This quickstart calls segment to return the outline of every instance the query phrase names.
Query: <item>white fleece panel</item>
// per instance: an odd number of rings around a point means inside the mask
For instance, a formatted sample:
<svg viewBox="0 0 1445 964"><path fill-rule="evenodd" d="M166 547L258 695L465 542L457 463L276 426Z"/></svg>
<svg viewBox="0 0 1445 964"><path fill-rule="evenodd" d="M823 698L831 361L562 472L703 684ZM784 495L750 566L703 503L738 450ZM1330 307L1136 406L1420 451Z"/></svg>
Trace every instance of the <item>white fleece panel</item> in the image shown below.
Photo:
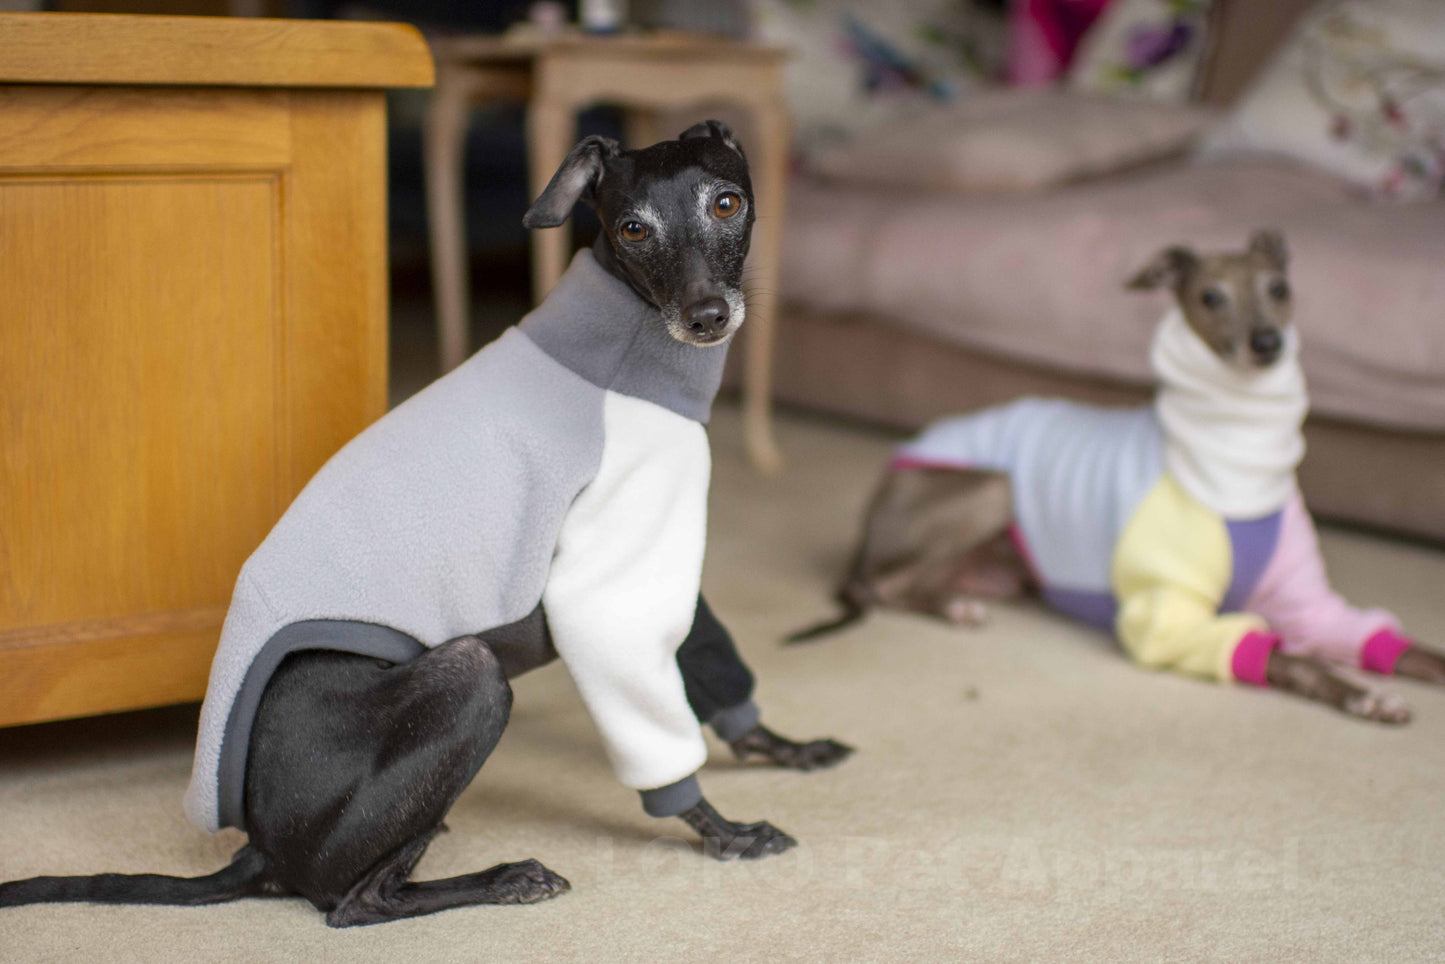
<svg viewBox="0 0 1445 964"><path fill-rule="evenodd" d="M543 601L554 643L600 733L620 783L637 790L660 788L691 775L705 762L706 750L701 729L688 703L675 656L693 621L705 549L707 495L711 466L707 435L701 425L648 401L608 391L604 404L604 447L597 475L576 499L564 521Z"/></svg>
<svg viewBox="0 0 1445 964"><path fill-rule="evenodd" d="M1301 428L1308 409L1306 387L1298 356L1299 340L1293 325L1285 331L1283 355L1267 368L1247 373L1224 362L1195 333L1176 306L1160 323L1151 346L1151 364L1161 383L1154 406L1166 436L1165 467L1189 494L1228 519L1254 519L1279 511L1296 491L1296 469L1305 451Z"/></svg>

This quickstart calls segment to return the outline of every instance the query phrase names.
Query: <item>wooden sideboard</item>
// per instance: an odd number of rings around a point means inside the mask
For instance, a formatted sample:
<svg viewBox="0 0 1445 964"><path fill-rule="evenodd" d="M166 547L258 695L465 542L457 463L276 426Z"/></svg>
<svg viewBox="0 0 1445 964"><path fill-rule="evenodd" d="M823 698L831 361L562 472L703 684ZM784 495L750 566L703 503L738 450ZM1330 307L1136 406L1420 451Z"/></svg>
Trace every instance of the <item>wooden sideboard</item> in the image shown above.
<svg viewBox="0 0 1445 964"><path fill-rule="evenodd" d="M433 66L423 39L410 27L387 24L0 13L0 726L195 700L204 693L212 653L238 568L305 482L331 453L384 411L386 398L385 87L430 86Z"/></svg>

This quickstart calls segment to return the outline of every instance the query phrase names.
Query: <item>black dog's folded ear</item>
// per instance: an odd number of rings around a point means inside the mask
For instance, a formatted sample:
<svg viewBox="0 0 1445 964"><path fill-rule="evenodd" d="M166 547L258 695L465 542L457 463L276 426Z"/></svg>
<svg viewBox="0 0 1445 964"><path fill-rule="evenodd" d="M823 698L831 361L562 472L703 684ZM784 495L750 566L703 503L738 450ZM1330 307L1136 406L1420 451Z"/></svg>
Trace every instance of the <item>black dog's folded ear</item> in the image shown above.
<svg viewBox="0 0 1445 964"><path fill-rule="evenodd" d="M1261 255L1271 267L1282 272L1287 267L1289 256L1284 234L1279 229L1262 229L1253 233L1250 240L1249 249L1251 253Z"/></svg>
<svg viewBox="0 0 1445 964"><path fill-rule="evenodd" d="M571 151L551 179L549 183L523 217L523 226L529 229L557 227L564 223L579 200L589 203L593 203L596 188L602 177L605 161L619 153L619 145L615 140L594 135L583 138Z"/></svg>
<svg viewBox="0 0 1445 964"><path fill-rule="evenodd" d="M1136 275L1125 284L1127 288L1135 290L1148 290L1163 287L1178 288L1198 265L1198 256L1191 250L1185 247L1173 246L1161 251Z"/></svg>
<svg viewBox="0 0 1445 964"><path fill-rule="evenodd" d="M726 146L745 158L743 150L735 135L725 123L715 120L707 120L692 126L680 134L678 140L683 141L698 138L711 137L719 139Z"/></svg>

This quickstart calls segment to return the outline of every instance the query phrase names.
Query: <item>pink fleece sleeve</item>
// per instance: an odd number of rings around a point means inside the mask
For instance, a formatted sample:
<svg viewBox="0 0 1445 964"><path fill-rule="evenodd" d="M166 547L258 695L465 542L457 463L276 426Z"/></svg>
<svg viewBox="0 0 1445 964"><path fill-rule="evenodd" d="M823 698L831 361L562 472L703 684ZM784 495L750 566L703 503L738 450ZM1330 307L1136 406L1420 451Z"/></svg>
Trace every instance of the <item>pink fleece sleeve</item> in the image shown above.
<svg viewBox="0 0 1445 964"><path fill-rule="evenodd" d="M1362 610L1352 607L1330 588L1313 523L1297 491L1283 509L1277 546L1268 565L1244 608L1264 617L1283 638L1283 652L1309 656L1380 672L1390 672L1398 655L1410 642L1400 634L1398 621L1389 613L1380 609Z"/></svg>

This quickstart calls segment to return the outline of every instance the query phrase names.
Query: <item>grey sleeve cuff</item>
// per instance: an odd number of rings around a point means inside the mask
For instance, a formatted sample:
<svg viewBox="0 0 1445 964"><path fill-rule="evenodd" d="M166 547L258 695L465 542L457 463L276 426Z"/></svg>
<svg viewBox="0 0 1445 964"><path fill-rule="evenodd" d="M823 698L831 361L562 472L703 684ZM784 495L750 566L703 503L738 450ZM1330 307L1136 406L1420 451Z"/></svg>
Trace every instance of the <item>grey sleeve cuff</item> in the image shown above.
<svg viewBox="0 0 1445 964"><path fill-rule="evenodd" d="M757 725L760 719L760 712L756 704L751 699L737 705L721 710L709 720L709 724L720 739L729 743L737 739Z"/></svg>
<svg viewBox="0 0 1445 964"><path fill-rule="evenodd" d="M689 775L681 780L660 788L639 791L645 812L654 817L662 817L675 816L689 809L702 800L702 795L699 784L695 775Z"/></svg>

